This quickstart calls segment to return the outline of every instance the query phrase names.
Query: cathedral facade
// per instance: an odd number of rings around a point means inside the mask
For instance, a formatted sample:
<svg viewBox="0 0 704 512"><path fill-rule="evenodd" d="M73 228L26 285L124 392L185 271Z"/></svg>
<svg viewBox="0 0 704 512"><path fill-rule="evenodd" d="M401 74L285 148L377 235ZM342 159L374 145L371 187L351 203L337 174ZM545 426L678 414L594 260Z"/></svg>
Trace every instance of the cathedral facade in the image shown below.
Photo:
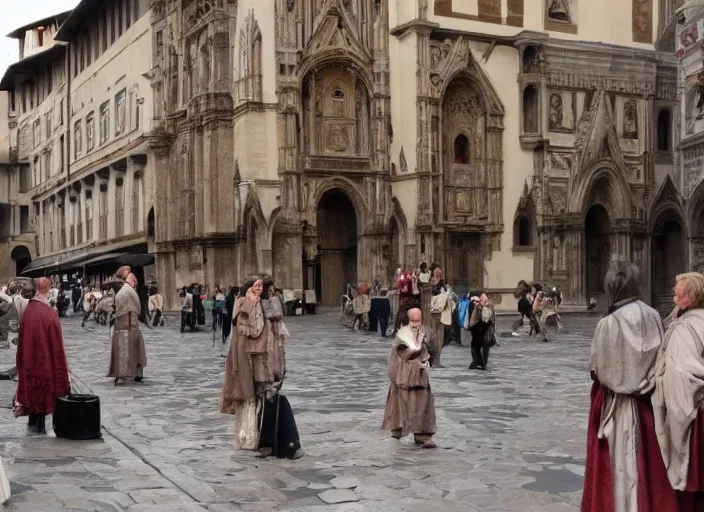
<svg viewBox="0 0 704 512"><path fill-rule="evenodd" d="M171 308L178 305L175 288L194 281L229 286L258 271L271 272L280 288L314 290L321 305L337 305L347 282L379 280L390 284L397 268L416 266L422 259L439 263L455 289L487 291L499 308L516 308L512 294L519 279L535 280L561 288L567 303L582 304L603 293L605 267L612 258L639 262L647 277L647 295L653 302L666 301L670 289L661 287L688 264L661 264L684 237L669 236L677 190L674 170L679 118L675 53L658 50L675 10L651 0L406 0L397 3L384 0L154 0L150 3L153 38L153 128L148 137L154 172L152 202L155 229L149 237L149 252L156 254L157 279ZM587 12L612 12L608 23Z"/></svg>

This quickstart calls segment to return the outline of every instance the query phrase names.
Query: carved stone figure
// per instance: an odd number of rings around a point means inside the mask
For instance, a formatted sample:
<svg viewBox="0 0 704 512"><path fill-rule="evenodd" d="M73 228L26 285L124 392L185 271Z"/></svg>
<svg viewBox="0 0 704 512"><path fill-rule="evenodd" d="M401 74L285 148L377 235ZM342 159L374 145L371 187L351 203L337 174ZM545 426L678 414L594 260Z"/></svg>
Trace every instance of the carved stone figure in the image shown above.
<svg viewBox="0 0 704 512"><path fill-rule="evenodd" d="M329 142L329 148L336 152L340 152L342 153L347 152L349 144L349 139L347 131L344 127L336 126L332 127L328 138Z"/></svg>
<svg viewBox="0 0 704 512"><path fill-rule="evenodd" d="M554 93L550 95L550 106L549 127L552 131L552 129L559 129L563 128L563 102L562 97L559 93Z"/></svg>
<svg viewBox="0 0 704 512"><path fill-rule="evenodd" d="M553 20L564 22L571 22L571 19L568 5L567 0L549 0L548 17Z"/></svg>
<svg viewBox="0 0 704 512"><path fill-rule="evenodd" d="M625 103L624 108L624 138L629 139L638 139L637 106L635 100L630 100Z"/></svg>
<svg viewBox="0 0 704 512"><path fill-rule="evenodd" d="M295 6L295 0L287 0L287 9L289 13L292 12Z"/></svg>
<svg viewBox="0 0 704 512"><path fill-rule="evenodd" d="M550 157L551 169L554 172L563 173L565 172L570 173L571 169L571 163L569 155L564 154L560 153L550 153Z"/></svg>

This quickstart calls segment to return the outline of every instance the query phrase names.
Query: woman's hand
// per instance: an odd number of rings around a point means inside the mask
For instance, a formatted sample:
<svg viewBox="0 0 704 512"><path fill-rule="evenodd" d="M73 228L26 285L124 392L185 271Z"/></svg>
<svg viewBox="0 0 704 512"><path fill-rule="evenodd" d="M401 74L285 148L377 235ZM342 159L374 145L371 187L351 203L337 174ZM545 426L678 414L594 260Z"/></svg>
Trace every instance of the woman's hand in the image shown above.
<svg viewBox="0 0 704 512"><path fill-rule="evenodd" d="M247 290L246 295L247 297L251 302L256 303L260 301L260 295L251 287Z"/></svg>

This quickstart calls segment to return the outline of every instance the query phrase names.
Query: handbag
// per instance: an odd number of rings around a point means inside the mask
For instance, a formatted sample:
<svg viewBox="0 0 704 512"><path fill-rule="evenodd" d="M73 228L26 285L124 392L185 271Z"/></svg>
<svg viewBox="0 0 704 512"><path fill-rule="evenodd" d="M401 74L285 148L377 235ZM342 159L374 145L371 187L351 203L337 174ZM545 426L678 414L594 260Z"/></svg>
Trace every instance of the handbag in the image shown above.
<svg viewBox="0 0 704 512"><path fill-rule="evenodd" d="M279 320L284 316L282 303L278 297L273 297L267 300L261 300L262 309L266 318L270 320Z"/></svg>
<svg viewBox="0 0 704 512"><path fill-rule="evenodd" d="M87 394L71 394L67 396L56 398L55 411L53 415L53 427L57 438L73 440L89 440L102 438L101 427L101 410L99 397Z"/></svg>

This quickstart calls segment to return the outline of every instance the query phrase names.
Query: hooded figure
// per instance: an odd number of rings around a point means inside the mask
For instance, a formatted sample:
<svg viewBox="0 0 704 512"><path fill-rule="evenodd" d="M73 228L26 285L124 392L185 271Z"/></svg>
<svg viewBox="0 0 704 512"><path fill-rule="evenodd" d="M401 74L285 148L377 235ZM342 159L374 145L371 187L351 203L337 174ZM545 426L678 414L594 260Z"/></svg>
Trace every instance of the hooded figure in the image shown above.
<svg viewBox="0 0 704 512"><path fill-rule="evenodd" d="M655 362L662 345L663 331L660 316L656 311L641 301L639 292L640 274L637 265L621 262L615 262L610 265L605 278L606 299L609 305L608 314L598 323L591 348L590 367L593 381L587 439L587 453L584 488L581 512L635 512L644 511L675 512L678 508L675 494L667 479L667 474L656 436L651 398L655 385Z"/></svg>

